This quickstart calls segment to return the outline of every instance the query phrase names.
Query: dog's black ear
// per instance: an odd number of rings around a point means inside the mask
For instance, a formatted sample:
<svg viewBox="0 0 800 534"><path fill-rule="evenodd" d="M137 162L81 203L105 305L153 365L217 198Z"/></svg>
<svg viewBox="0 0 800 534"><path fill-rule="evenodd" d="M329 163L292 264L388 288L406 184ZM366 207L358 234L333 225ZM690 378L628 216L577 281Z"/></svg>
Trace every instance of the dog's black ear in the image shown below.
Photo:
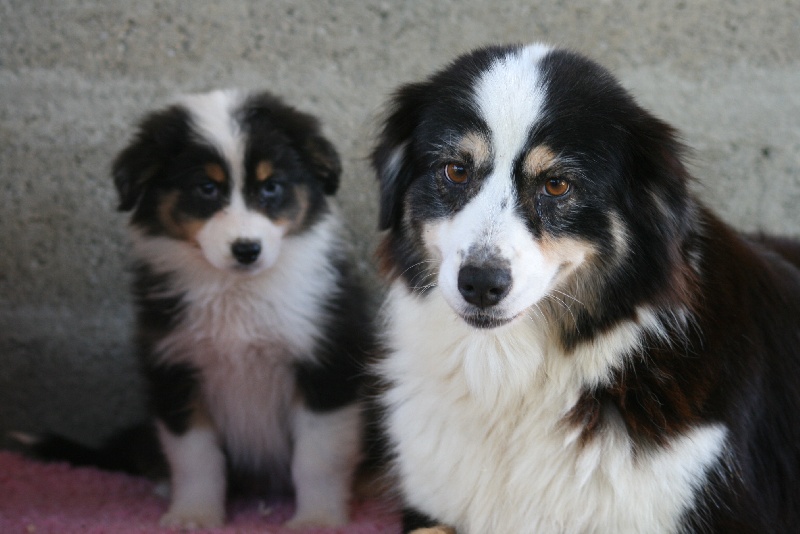
<svg viewBox="0 0 800 534"><path fill-rule="evenodd" d="M135 139L115 159L112 166L112 174L119 198L118 210L129 211L135 207L143 194L148 183L159 174L169 160L176 152L179 145L185 141L188 135L189 121L188 114L184 108L176 106L146 116L140 124Z"/></svg>
<svg viewBox="0 0 800 534"><path fill-rule="evenodd" d="M398 227L403 216L402 204L404 195L414 176L414 158L412 152L411 141L425 103L425 97L428 88L426 83L405 85L394 96L380 134L378 143L372 153L372 163L377 175L380 187L380 200L379 229L384 230Z"/></svg>

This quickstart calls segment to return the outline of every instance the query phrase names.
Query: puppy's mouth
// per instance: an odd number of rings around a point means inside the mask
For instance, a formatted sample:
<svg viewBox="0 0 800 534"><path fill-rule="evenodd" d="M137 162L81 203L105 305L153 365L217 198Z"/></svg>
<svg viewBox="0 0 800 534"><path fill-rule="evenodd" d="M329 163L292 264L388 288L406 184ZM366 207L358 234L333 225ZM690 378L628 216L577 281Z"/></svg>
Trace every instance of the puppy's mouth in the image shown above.
<svg viewBox="0 0 800 534"><path fill-rule="evenodd" d="M483 329L491 329L503 326L513 321L516 317L510 317L498 316L489 312L478 311L480 312L469 313L461 315L461 317L466 323L474 328Z"/></svg>

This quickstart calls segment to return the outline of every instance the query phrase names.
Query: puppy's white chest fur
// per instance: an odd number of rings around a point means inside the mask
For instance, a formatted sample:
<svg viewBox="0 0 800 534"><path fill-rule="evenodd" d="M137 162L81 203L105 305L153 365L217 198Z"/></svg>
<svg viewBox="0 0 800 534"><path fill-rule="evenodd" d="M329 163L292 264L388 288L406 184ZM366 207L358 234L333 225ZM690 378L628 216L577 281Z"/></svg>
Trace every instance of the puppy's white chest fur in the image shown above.
<svg viewBox="0 0 800 534"><path fill-rule="evenodd" d="M421 510L436 510L436 518L454 525L461 532L674 532L682 510L692 504L693 485L718 456L725 438L725 429L717 426L698 427L662 450L635 455L622 422L611 421L600 435L585 444L578 439L580 431L563 420L578 399L584 384L603 380L611 364L638 342L643 325L627 325L611 332L585 351L567 356L553 348L531 319L488 332L471 329L456 317L437 292L418 300L396 284L388 301L390 355L380 370L392 385L385 399L388 410L388 427L398 453L397 464L409 503Z"/></svg>
<svg viewBox="0 0 800 534"><path fill-rule="evenodd" d="M310 255L317 257L336 242L338 221L332 217L309 234L286 240L278 263L269 270L252 277L218 271L192 259L190 250L181 265L167 265L176 276L172 290L179 294L184 307L180 324L159 344L158 351L162 359L170 363L185 363L197 370L204 402L218 434L234 463L250 469L272 471L271 480L288 482L292 442L292 419L298 396L294 364L313 358L314 348L323 335L320 329L325 299L336 288L336 274L329 262L311 261Z"/></svg>

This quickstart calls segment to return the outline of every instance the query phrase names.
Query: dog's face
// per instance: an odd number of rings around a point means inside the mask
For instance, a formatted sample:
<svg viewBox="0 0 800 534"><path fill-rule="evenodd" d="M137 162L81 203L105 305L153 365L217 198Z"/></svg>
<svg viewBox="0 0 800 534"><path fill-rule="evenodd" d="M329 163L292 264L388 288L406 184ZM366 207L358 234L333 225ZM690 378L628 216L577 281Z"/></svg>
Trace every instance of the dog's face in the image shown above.
<svg viewBox="0 0 800 534"><path fill-rule="evenodd" d="M668 275L657 258L667 261L677 236L683 229L686 176L671 129L642 110L605 70L578 55L538 46L483 49L463 57L425 82L405 86L397 93L373 157L381 185L381 228L388 230L381 251L385 271L403 279L408 287L422 298L438 290L457 315L474 328L493 328L519 319L536 313L574 333L589 324L597 325L632 311L637 299L649 291L645 277L654 281Z"/></svg>
<svg viewBox="0 0 800 534"><path fill-rule="evenodd" d="M253 274L270 267L278 257L283 237L301 232L312 225L326 210L326 196L334 193L338 186L340 167L338 156L331 144L321 136L316 120L287 106L268 94L244 95L230 90L186 97L170 108L151 114L140 124L137 139L116 158L113 171L122 210L132 210L131 224L147 238L168 238L197 249L204 260L218 269Z"/></svg>

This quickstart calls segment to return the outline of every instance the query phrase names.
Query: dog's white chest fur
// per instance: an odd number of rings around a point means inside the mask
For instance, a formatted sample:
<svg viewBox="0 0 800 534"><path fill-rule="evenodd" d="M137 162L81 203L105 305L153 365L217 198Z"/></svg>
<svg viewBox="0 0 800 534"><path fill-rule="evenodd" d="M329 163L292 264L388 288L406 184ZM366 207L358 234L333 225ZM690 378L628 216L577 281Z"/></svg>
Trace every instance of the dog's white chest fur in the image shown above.
<svg viewBox="0 0 800 534"><path fill-rule="evenodd" d="M475 331L458 319L436 291L423 300L411 296L396 283L388 300L390 354L380 371L392 384L385 398L389 431L396 446L397 464L409 503L422 511L435 510L435 517L465 533L506 532L673 532L682 511L691 505L695 487L722 450L726 430L719 426L698 427L660 451L635 455L623 426L611 423L605 431L585 445L578 440L579 430L564 424L564 417L577 401L583 384L602 381L611 363L637 342L643 326L629 325L612 332L587 349L568 356L558 353L529 320L491 331Z"/></svg>

